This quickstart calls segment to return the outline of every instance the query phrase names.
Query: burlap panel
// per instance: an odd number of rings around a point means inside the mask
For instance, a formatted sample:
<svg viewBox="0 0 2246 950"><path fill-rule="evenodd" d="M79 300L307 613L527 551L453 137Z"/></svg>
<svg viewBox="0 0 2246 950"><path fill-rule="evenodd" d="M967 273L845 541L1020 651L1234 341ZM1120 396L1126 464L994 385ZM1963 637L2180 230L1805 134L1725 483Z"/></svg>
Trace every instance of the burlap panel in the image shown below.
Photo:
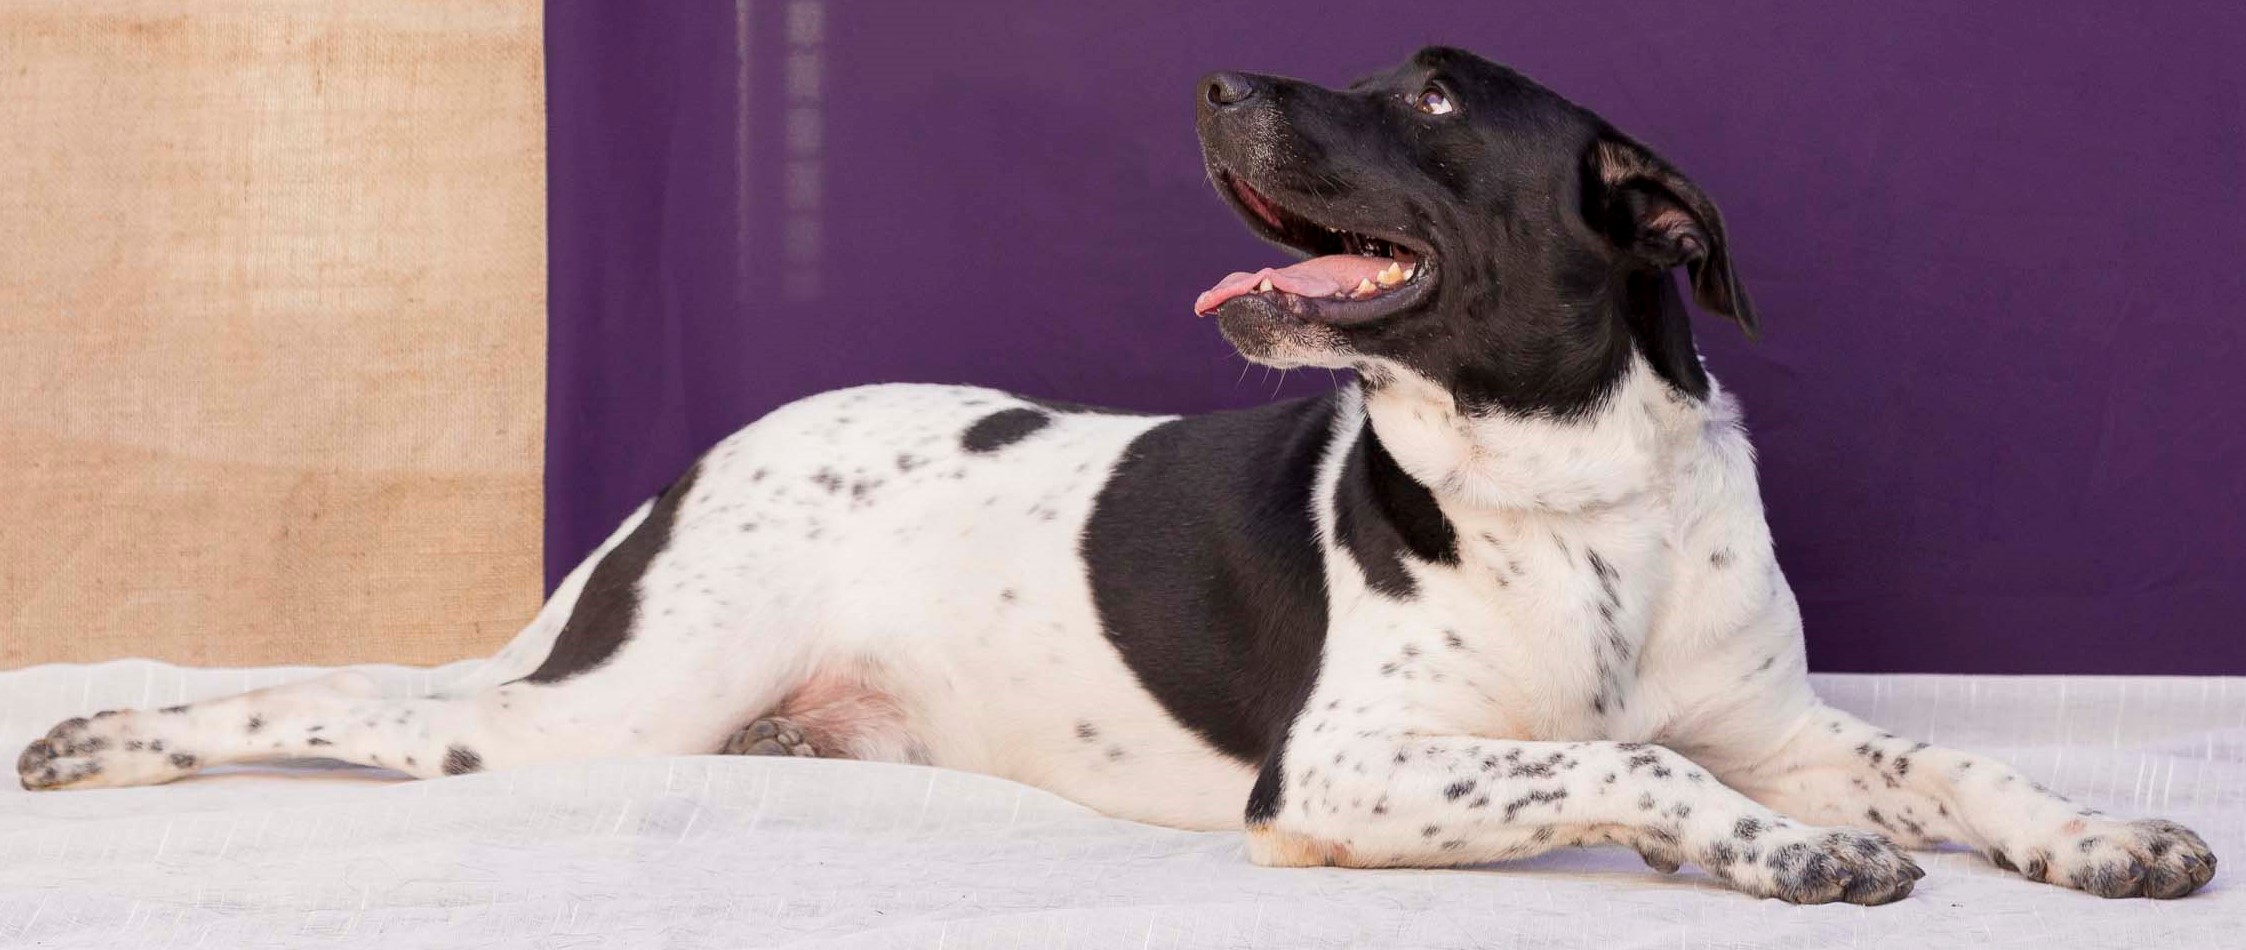
<svg viewBox="0 0 2246 950"><path fill-rule="evenodd" d="M0 666L142 655L195 664L433 662L486 652L531 616L538 598L544 351L544 152L540 5L534 0L15 0L0 6Z"/></svg>

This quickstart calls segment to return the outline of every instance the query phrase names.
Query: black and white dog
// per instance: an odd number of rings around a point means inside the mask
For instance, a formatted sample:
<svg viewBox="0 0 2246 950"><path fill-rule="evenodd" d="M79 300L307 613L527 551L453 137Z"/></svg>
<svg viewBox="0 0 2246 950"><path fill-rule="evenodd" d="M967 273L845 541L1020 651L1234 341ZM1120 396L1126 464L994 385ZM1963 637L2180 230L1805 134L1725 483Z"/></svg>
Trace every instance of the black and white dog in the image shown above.
<svg viewBox="0 0 2246 950"><path fill-rule="evenodd" d="M1644 146L1517 72L1441 47L1345 89L1225 72L1198 87L1198 124L1210 179L1255 231L1306 260L1225 279L1196 302L1244 356L1269 366L1350 368L1356 381L1325 397L1183 419L1112 412L954 386L886 385L829 393L786 406L720 443L577 567L523 634L465 682L429 699L381 699L354 673L165 710L107 712L62 723L18 760L27 788L124 786L170 781L208 765L323 756L427 777L600 756L754 752L929 763L1034 783L1117 816L1189 828L1247 827L1249 857L1269 865L1444 866L1508 860L1571 844L1622 843L1665 872L1690 861L1742 891L1798 902L1884 903L1906 896L1921 873L1903 849L1959 840L2030 878L2110 896L2180 897L2210 880L2217 860L2195 833L2167 821L2113 819L2076 806L1996 761L1891 735L1820 703L1808 688L1798 607L1775 562L1737 404L1703 371L1671 269L1683 266L1700 307L1755 330L1717 210L1702 191Z"/></svg>

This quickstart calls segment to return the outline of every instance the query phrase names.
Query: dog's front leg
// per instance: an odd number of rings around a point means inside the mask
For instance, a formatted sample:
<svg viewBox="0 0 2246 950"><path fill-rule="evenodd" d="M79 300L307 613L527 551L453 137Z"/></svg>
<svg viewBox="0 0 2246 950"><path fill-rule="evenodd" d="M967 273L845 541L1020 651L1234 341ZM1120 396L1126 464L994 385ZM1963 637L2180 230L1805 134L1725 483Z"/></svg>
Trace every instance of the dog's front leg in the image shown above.
<svg viewBox="0 0 2246 950"><path fill-rule="evenodd" d="M1801 820L1881 829L1916 847L1954 840L1974 846L1998 865L2035 880L2072 887L2107 897L2180 898L2212 878L2216 859L2202 839L2185 827L2163 820L2116 820L2075 804L1997 760L1894 736L1836 709L1813 707L1772 754L1743 757L1752 764L1729 768L1718 763L1741 757L1719 753L1704 757L1723 779L1758 800Z"/></svg>
<svg viewBox="0 0 2246 950"><path fill-rule="evenodd" d="M1801 825L1726 787L1692 762L1663 747L1630 743L1509 741L1470 737L1432 738L1362 729L1346 722L1339 702L1324 714L1312 712L1258 783L1248 811L1250 858L1264 865L1447 866L1517 859L1566 845L1617 842L1634 848L1665 872L1689 861L1745 892L1802 903L1884 903L1906 896L1921 872L1898 847L1875 833Z"/></svg>

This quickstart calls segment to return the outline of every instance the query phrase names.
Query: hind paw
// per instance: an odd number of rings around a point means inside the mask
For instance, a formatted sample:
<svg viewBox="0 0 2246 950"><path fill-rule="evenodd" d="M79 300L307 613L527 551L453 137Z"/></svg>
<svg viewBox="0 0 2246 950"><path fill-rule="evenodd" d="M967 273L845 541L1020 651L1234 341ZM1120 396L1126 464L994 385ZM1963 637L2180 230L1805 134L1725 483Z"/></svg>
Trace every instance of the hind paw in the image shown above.
<svg viewBox="0 0 2246 950"><path fill-rule="evenodd" d="M818 753L803 730L792 721L782 717L766 717L758 719L729 738L721 750L721 754L738 755L764 755L817 757Z"/></svg>
<svg viewBox="0 0 2246 950"><path fill-rule="evenodd" d="M133 786L171 781L193 772L200 765L196 756L184 750L168 747L163 739L142 735L134 720L143 713L106 712L91 718L73 718L56 725L46 736L29 744L16 761L19 780L27 790Z"/></svg>

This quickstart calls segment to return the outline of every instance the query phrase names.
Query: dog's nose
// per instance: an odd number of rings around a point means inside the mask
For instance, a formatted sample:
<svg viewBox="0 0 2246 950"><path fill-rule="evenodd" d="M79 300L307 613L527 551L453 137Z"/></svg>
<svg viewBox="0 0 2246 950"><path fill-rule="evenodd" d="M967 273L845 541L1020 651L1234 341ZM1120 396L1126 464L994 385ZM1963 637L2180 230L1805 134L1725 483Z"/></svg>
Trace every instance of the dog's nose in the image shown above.
<svg viewBox="0 0 2246 950"><path fill-rule="evenodd" d="M1256 96L1260 88L1249 76L1232 72L1216 72L1205 77L1202 81L1202 96L1205 103L1211 108L1225 108L1237 105Z"/></svg>

